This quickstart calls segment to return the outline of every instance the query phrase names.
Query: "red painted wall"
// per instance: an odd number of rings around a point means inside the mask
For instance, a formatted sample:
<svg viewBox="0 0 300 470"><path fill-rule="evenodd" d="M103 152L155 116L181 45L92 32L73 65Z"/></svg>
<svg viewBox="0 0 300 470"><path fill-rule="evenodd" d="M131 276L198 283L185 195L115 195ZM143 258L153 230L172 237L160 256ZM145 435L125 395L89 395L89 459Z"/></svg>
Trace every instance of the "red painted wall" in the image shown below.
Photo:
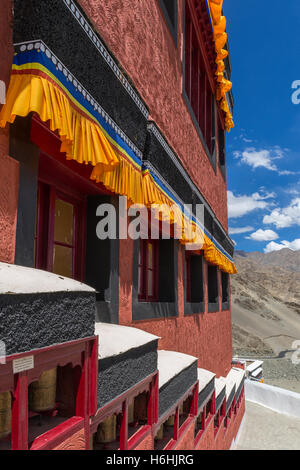
<svg viewBox="0 0 300 470"><path fill-rule="evenodd" d="M206 313L189 316L184 317L183 290L183 262L182 255L183 249L179 249L178 262L178 268L179 276L178 284L179 316L174 318L168 318L159 320L141 321L132 322L132 298L133 244L132 240L120 240L119 288L120 292L119 301L119 318L120 324L137 327L144 330L161 337L159 344L159 349L173 350L192 355L199 358L198 366L207 369L217 374L217 376L226 376L231 368L232 354L232 342L231 315L230 311L226 311L214 313Z"/></svg>
<svg viewBox="0 0 300 470"><path fill-rule="evenodd" d="M218 168L216 175L202 147L201 141L192 120L182 95L182 87L183 19L183 0L178 0L178 27L177 48L173 40L157 1L141 0L78 0L81 5L106 43L127 73L149 108L151 118L155 121L181 159L184 166L211 206L222 224L227 228L227 198L225 182Z"/></svg>
<svg viewBox="0 0 300 470"><path fill-rule="evenodd" d="M15 241L16 226L17 216L18 188L19 169L18 162L8 156L9 150L9 127L5 129L0 129L0 226L0 261L10 263L14 263ZM12 60L13 58L12 32L12 0L2 0L0 11L0 48L1 52L0 57L0 80L4 81L8 88Z"/></svg>

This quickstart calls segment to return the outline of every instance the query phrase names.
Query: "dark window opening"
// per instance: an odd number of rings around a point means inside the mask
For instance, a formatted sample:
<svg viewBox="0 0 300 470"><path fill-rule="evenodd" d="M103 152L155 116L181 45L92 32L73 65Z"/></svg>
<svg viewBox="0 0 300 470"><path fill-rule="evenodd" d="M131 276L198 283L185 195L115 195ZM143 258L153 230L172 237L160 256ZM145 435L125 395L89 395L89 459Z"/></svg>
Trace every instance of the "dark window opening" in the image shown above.
<svg viewBox="0 0 300 470"><path fill-rule="evenodd" d="M224 176L225 176L226 162L226 135L225 131L222 127L220 122L219 120L218 127L218 137L219 157L219 165Z"/></svg>
<svg viewBox="0 0 300 470"><path fill-rule="evenodd" d="M218 278L218 269L216 266L208 265L208 272L207 270L208 276L208 280L207 278L208 286L208 303L213 305L218 306L219 299Z"/></svg>
<svg viewBox="0 0 300 470"><path fill-rule="evenodd" d="M215 147L216 132L215 125L215 101L208 78L196 31L188 4L186 1L185 18L185 92L196 121L199 126L210 155L214 155Z"/></svg>
<svg viewBox="0 0 300 470"><path fill-rule="evenodd" d="M159 249L158 244L158 240L142 240L141 238L140 245L139 257L138 272L138 295L140 301L145 301L149 302L158 300L158 255Z"/></svg>
<svg viewBox="0 0 300 470"><path fill-rule="evenodd" d="M203 277L203 257L198 255L193 255L188 252L186 254L186 301L192 303L200 303L204 302Z"/></svg>
<svg viewBox="0 0 300 470"><path fill-rule="evenodd" d="M163 12L165 18L175 43L177 43L177 32L178 4L177 0L159 0L159 3Z"/></svg>
<svg viewBox="0 0 300 470"><path fill-rule="evenodd" d="M174 239L146 240L141 239L140 242L138 268L138 299L142 302L174 302L175 298L174 263Z"/></svg>
<svg viewBox="0 0 300 470"><path fill-rule="evenodd" d="M221 276L222 292L222 304L227 304L229 301L229 276L227 273L223 272L221 272Z"/></svg>

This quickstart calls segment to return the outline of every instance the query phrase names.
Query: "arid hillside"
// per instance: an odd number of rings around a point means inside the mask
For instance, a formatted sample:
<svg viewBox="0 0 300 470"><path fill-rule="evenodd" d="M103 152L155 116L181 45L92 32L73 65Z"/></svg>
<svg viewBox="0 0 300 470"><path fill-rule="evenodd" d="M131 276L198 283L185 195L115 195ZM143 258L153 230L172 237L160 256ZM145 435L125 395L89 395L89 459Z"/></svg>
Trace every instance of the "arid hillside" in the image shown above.
<svg viewBox="0 0 300 470"><path fill-rule="evenodd" d="M264 361L263 368L264 382L300 393L300 365L292 361L295 349L293 343L300 340L300 251L294 252L288 249L268 254L236 252L235 260L239 273L231 278L232 302L233 340L234 355L245 357L262 358Z"/></svg>
<svg viewBox="0 0 300 470"><path fill-rule="evenodd" d="M300 251L296 252L287 249L266 254L256 252L252 253L236 252L235 260L239 273L232 277L231 285L232 299L232 311L234 342L235 353L257 353L266 354L273 351L277 354L291 348L293 341L300 339Z"/></svg>

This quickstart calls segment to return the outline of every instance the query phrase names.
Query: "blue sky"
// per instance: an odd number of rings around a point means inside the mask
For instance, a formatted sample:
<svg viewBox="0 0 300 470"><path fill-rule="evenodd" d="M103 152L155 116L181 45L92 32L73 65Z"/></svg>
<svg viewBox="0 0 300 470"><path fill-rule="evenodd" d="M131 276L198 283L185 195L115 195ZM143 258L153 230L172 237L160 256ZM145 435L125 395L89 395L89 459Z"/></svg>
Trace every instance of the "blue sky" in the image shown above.
<svg viewBox="0 0 300 470"><path fill-rule="evenodd" d="M236 249L248 251L272 251L286 246L292 249L300 249L300 104L293 104L292 97L294 92L300 102L300 93L291 88L294 81L298 80L300 88L300 0L289 0L285 2L281 0L254 0L248 1L224 0L224 13L227 18L227 30L231 54L233 91L235 102L234 119L235 127L227 137L227 150L229 218L230 235L236 243Z"/></svg>

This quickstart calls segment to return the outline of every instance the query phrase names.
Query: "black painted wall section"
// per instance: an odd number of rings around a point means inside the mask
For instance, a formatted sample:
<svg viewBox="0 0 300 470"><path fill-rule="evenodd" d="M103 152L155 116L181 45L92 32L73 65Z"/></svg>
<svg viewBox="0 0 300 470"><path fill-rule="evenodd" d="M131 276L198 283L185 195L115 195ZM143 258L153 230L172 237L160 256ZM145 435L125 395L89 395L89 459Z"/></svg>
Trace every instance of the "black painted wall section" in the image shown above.
<svg viewBox="0 0 300 470"><path fill-rule="evenodd" d="M16 236L15 264L28 267L34 267L34 244L37 198L38 170L39 149L30 142L31 115L27 118L16 118L15 123L10 126L10 155L20 163L18 208Z"/></svg>
<svg viewBox="0 0 300 470"><path fill-rule="evenodd" d="M5 343L7 355L15 354L31 350L95 335L94 334L95 312L95 296L94 292L56 292L52 293L22 294L6 294L0 295L0 339Z"/></svg>
<svg viewBox="0 0 300 470"><path fill-rule="evenodd" d="M126 353L100 360L98 364L99 368L98 377L98 409L117 397L157 370L157 349L158 341L154 340L146 345L132 349Z"/></svg>
<svg viewBox="0 0 300 470"><path fill-rule="evenodd" d="M208 401L212 395L214 391L215 387L215 379L213 378L205 387L198 395L198 408L199 412L200 410Z"/></svg>
<svg viewBox="0 0 300 470"><path fill-rule="evenodd" d="M196 383L197 379L197 360L193 364L184 370L164 385L159 390L159 417L160 417L176 404L180 399L188 390L191 387Z"/></svg>
<svg viewBox="0 0 300 470"><path fill-rule="evenodd" d="M101 218L96 216L96 211L99 205L104 204L112 204L116 209L117 231L118 229L118 221L117 198L109 196L89 196L87 200L87 229L86 252L86 271L85 282L96 289L97 321L118 324L119 318L118 314L119 304L119 239L113 240L109 239L101 240L97 237L96 231L96 227Z"/></svg>
<svg viewBox="0 0 300 470"><path fill-rule="evenodd" d="M158 302L140 302L138 298L138 263L140 244L140 240L136 240L134 243L133 270L132 301L132 317L133 321L158 318L170 317L174 317L178 316L178 249L179 241L172 239L168 240L159 240L159 297Z"/></svg>
<svg viewBox="0 0 300 470"><path fill-rule="evenodd" d="M138 148L143 151L145 145L147 120L124 87L121 82L116 76L62 0L14 0L14 43L41 39L58 57L118 125Z"/></svg>

